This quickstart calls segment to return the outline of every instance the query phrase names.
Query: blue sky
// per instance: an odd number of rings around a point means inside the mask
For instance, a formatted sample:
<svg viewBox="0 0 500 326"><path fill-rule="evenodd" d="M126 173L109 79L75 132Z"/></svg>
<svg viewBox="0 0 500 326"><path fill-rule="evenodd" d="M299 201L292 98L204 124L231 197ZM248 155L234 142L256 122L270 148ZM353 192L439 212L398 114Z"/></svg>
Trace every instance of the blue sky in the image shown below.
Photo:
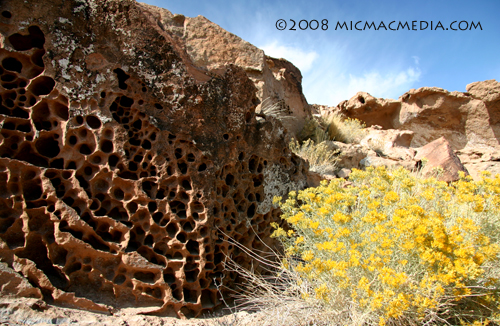
<svg viewBox="0 0 500 326"><path fill-rule="evenodd" d="M313 103L334 106L344 99L349 99L358 91L365 91L376 97L397 98L409 89L427 86L436 86L452 91L465 91L466 84L489 79L500 80L500 0L425 0L421 1L393 0L384 1L368 0L291 1L189 0L140 0L164 8L172 12L191 17L202 15L232 33L262 49L270 56L286 58L300 68L303 76L303 91L309 103ZM359 21L387 25L392 21L410 22L417 21L417 29L421 21L428 22L427 30L406 30L393 31L381 29L377 30L335 30L336 21L351 23ZM290 31L291 18L296 21L328 19L328 30L302 30ZM480 22L482 29L460 31L430 30L431 20L435 26L440 21L445 29L454 21ZM283 19L290 25L283 31L276 30L277 19Z"/></svg>

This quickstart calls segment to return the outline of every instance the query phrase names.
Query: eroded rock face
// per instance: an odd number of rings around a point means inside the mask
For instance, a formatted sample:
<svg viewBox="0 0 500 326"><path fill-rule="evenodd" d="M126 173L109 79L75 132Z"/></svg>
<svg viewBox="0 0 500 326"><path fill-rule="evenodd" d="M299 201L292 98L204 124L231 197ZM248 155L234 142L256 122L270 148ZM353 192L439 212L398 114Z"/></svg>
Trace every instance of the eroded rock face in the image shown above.
<svg viewBox="0 0 500 326"><path fill-rule="evenodd" d="M302 161L289 152L284 127L272 118L259 122L255 119L256 88L243 69L234 65L221 65L216 73L200 67L171 30L162 28L162 20L157 20L159 9L129 1L106 0L29 2L9 0L0 4L1 47L0 52L0 260L30 281L46 301L105 312L110 307L143 307L146 313L196 317L220 304L215 281L230 286L235 275L224 275L223 262L227 255L246 267L252 262L229 238L252 250L265 250L265 244L272 244L270 221L279 222L278 211L271 206L272 197L304 186L306 173ZM167 11L162 12L178 27L183 25L183 17L170 17ZM39 293L26 287L28 295Z"/></svg>
<svg viewBox="0 0 500 326"><path fill-rule="evenodd" d="M494 80L481 82L473 83L467 86L468 93L451 92L435 87L424 87L408 91L397 100L375 98L367 93L360 92L348 101L341 102L338 107L346 116L359 119L366 122L367 126L379 125L387 129L412 130L414 134L411 147L420 147L441 137L446 137L454 151L469 147L485 146L490 147L500 147L500 83Z"/></svg>
<svg viewBox="0 0 500 326"><path fill-rule="evenodd" d="M234 64L242 68L257 87L257 97L261 102L268 98L273 103L281 103L283 111L296 118L284 121L285 127L292 133L296 134L302 129L305 118L311 116L311 111L302 91L302 75L296 67L285 59L277 59L266 56L262 50L243 40L239 37L223 29L202 16L191 18L172 14L167 10L146 5L138 4L147 8L147 15L164 30L169 32L176 41L177 49L182 52L198 67L206 71L218 74L224 71L227 64ZM206 76L196 74L197 80L206 80ZM261 110L259 105L256 110Z"/></svg>

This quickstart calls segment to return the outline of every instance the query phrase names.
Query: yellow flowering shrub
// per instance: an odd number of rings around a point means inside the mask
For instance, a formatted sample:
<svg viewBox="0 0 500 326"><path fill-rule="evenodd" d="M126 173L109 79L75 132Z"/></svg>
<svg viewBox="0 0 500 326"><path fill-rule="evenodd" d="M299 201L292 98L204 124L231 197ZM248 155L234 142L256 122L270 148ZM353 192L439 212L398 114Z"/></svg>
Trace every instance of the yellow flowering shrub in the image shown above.
<svg viewBox="0 0 500 326"><path fill-rule="evenodd" d="M486 174L481 181L475 182L467 176L452 184L438 181L434 178L419 179L403 168L389 172L383 167L352 171L349 180L351 184L346 187L344 179L335 179L328 183L324 182L318 187L290 193L286 202L277 197L274 202L280 204L284 218L295 232L286 232L275 224L274 236L281 240L285 248L287 265L313 286L301 297L317 299L328 308L336 309L339 304L349 306L365 317L368 324L384 324L410 319L417 323L463 323L484 322L486 318L495 319L500 303L499 291L500 215L500 176L493 178Z"/></svg>

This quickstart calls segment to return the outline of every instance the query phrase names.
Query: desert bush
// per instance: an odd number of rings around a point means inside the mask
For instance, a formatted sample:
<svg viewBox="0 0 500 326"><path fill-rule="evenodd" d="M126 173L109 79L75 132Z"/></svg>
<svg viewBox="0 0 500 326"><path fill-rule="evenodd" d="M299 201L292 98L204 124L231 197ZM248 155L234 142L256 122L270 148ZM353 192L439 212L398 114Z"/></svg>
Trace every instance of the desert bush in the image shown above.
<svg viewBox="0 0 500 326"><path fill-rule="evenodd" d="M289 145L292 152L301 157L309 163L309 170L315 172L323 174L334 174L338 168L338 163L339 159L338 156L339 151L330 149L326 142L324 141L317 143L311 139L306 140L301 144L293 138Z"/></svg>
<svg viewBox="0 0 500 326"><path fill-rule="evenodd" d="M333 112L327 115L323 115L316 118L310 118L306 119L304 126L298 136L299 141L305 141L311 139L317 143L324 141L338 141L346 143L358 143L365 136L366 132L365 128L366 126L363 122L357 119L346 118L337 112Z"/></svg>
<svg viewBox="0 0 500 326"><path fill-rule="evenodd" d="M345 119L340 113L334 112L321 117L321 123L324 127L329 139L346 143L357 143L366 135L365 129L366 125L361 121L357 119L353 119L349 118Z"/></svg>
<svg viewBox="0 0 500 326"><path fill-rule="evenodd" d="M281 198L275 198L275 204L279 203L290 230L285 230L274 223L274 236L281 240L286 254L282 265L298 275L297 285L306 284L311 286L302 287L300 295L304 301L321 302L331 324L400 325L457 324L499 322L499 279L500 265L498 261L500 249L500 176L492 178L485 174L480 182L464 177L449 185L434 178L418 179L402 168L390 172L381 167L364 171L354 169L349 177L350 185L341 179L324 182L318 187L290 193L288 199L280 204Z"/></svg>

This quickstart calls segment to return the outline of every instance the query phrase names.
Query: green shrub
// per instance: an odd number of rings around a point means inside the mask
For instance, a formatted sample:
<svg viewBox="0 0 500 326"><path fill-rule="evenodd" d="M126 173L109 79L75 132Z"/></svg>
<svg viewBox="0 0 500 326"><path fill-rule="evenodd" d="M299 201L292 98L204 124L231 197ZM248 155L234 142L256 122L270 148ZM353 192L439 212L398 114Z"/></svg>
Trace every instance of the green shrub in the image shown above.
<svg viewBox="0 0 500 326"><path fill-rule="evenodd" d="M375 169L369 168L365 171L353 170L349 179L352 184L347 187L342 179L335 179L316 188L310 188L298 193L292 192L284 203L280 203L284 218L292 229L287 231L273 224L276 229L273 235L281 240L287 254L283 262L287 270L300 276L296 282L303 300L322 304L331 324L400 325L457 324L499 322L500 230L500 177L490 178L485 175L481 181L474 182L468 177L449 185L432 178L419 180L402 168L389 172L381 167ZM275 204L282 199L275 197Z"/></svg>

